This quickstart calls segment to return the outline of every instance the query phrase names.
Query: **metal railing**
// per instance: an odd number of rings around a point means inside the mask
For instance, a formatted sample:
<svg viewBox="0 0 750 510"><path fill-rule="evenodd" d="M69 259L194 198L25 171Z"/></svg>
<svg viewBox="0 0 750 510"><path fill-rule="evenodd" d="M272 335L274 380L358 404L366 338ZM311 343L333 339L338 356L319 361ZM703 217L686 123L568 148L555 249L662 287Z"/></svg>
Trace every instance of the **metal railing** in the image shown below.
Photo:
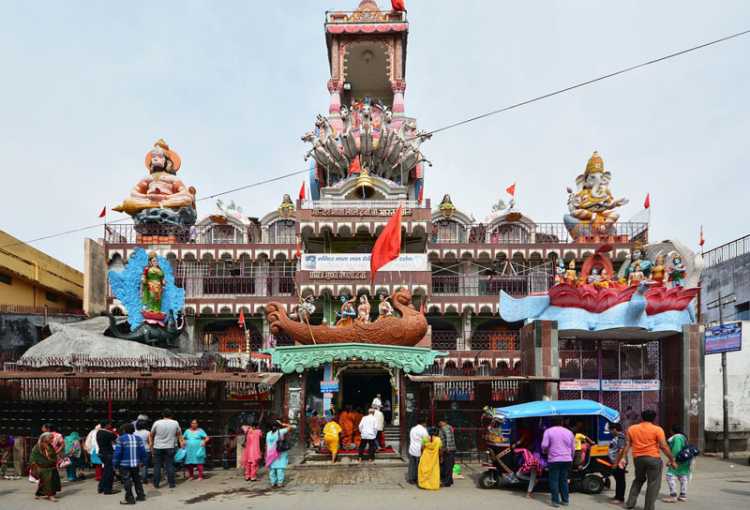
<svg viewBox="0 0 750 510"><path fill-rule="evenodd" d="M750 234L735 240L707 251L703 255L705 267L711 267L741 256L750 253Z"/></svg>
<svg viewBox="0 0 750 510"><path fill-rule="evenodd" d="M552 284L553 278L545 273L540 273L539 275L517 276L475 276L453 275L432 275L432 295L482 296L498 296L501 290L512 296L519 297L525 296L530 294L546 292Z"/></svg>
<svg viewBox="0 0 750 510"><path fill-rule="evenodd" d="M295 280L293 276L256 277L252 276L222 276L214 277L210 276L202 277L184 277L176 279L176 284L185 289L185 298L193 298L207 296L258 296L262 297L273 296L290 296L295 294Z"/></svg>
<svg viewBox="0 0 750 510"><path fill-rule="evenodd" d="M22 314L37 315L49 314L52 315L68 315L85 316L85 311L78 309L68 309L63 307L49 306L31 306L11 304L2 304L0 307L0 313Z"/></svg>
<svg viewBox="0 0 750 510"><path fill-rule="evenodd" d="M248 225L243 228L233 224L217 224L186 226L161 226L122 224L105 224L104 229L104 239L106 243L115 244L232 244L275 244L290 245L296 243L296 228L291 227L284 231L280 231L271 225L265 234L260 227L254 224ZM282 220L294 223L295 220Z"/></svg>
<svg viewBox="0 0 750 510"><path fill-rule="evenodd" d="M374 11L359 10L355 11L326 11L326 24L348 24L355 23L359 24L372 23L400 23L406 21L406 11Z"/></svg>
<svg viewBox="0 0 750 510"><path fill-rule="evenodd" d="M519 332L515 330L495 330L493 331L474 331L471 336L470 345L472 351L487 350L518 351L520 348L520 343Z"/></svg>
<svg viewBox="0 0 750 510"><path fill-rule="evenodd" d="M395 211L400 206L406 209L412 209L420 207L419 201L413 200L341 200L329 199L327 200L308 200L302 203L303 208L308 209L328 209L339 210L346 209L356 211L360 216L381 215L376 213L367 214L370 210L391 210Z"/></svg>
<svg viewBox="0 0 750 510"><path fill-rule="evenodd" d="M461 226L453 232L442 232L437 223L429 239L431 243L456 244L563 244L575 242L604 243L624 243L639 240L645 243L648 239L648 223L628 222L618 222L606 231L592 231L581 227L579 233L573 238L564 223L536 223L532 225L519 224L505 224L490 230L489 225L483 224ZM444 222L449 220L438 220Z"/></svg>
<svg viewBox="0 0 750 510"><path fill-rule="evenodd" d="M97 372L128 371L138 370L149 371L213 371L217 372L243 370L247 368L243 360L238 357L225 357L216 354L202 356L174 358L159 358L151 356L129 357L97 357L84 354L72 354L68 356L50 356L34 357L26 356L13 363L8 363L4 365L13 365L12 369L22 371L49 370L58 371ZM265 366L265 360L254 360L253 365L258 362Z"/></svg>

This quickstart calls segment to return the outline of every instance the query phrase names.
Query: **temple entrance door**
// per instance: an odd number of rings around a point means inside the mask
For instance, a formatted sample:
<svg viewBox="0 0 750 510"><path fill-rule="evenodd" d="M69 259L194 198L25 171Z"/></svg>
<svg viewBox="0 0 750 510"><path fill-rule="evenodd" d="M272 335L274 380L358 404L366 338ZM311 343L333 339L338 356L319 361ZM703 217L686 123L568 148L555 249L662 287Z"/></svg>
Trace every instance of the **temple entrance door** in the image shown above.
<svg viewBox="0 0 750 510"><path fill-rule="evenodd" d="M387 400L392 402L392 390L389 372L385 369L373 368L351 368L342 372L340 377L341 389L341 406L351 405L355 409L359 409L363 414L367 412L373 400L377 394L381 394L381 400L385 407L386 401Z"/></svg>

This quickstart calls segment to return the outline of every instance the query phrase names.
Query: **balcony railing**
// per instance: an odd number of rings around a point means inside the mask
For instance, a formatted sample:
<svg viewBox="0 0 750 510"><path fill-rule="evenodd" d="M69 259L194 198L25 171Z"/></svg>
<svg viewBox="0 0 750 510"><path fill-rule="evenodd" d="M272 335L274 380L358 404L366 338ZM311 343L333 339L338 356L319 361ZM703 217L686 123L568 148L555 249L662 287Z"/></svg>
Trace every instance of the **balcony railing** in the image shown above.
<svg viewBox="0 0 750 510"><path fill-rule="evenodd" d="M546 292L552 283L552 277L544 272L525 276L487 276L437 275L432 276L432 295L472 296L498 296L501 290L512 296L517 297Z"/></svg>
<svg viewBox="0 0 750 510"><path fill-rule="evenodd" d="M361 211L360 215L367 216L367 211L377 209L377 210L390 209L395 210L401 205L404 209L411 209L420 207L419 201L413 200L330 200L308 200L302 203L302 207L306 209L329 209L338 210L347 209ZM374 213L371 215L380 215Z"/></svg>
<svg viewBox="0 0 750 510"><path fill-rule="evenodd" d="M250 225L243 229L235 225L222 225L212 224L188 227L182 226L137 226L130 224L106 224L104 230L104 239L106 243L115 244L183 244L187 243L202 244L296 244L296 227L292 226L286 229L277 229L273 224L264 234L256 225Z"/></svg>
<svg viewBox="0 0 750 510"><path fill-rule="evenodd" d="M704 256L705 267L709 267L714 266L743 255L750 253L750 235L735 240L708 251L704 253L703 258Z"/></svg>
<svg viewBox="0 0 750 510"><path fill-rule="evenodd" d="M563 244L575 242L584 243L626 243L639 240L645 243L648 239L648 223L624 222L619 222L607 231L588 231L582 228L580 233L575 237L571 236L564 223L536 223L530 227L520 224L509 224L491 230L488 225L481 224L464 227L457 224L458 228L447 232L436 224L430 239L430 243L461 244Z"/></svg>
<svg viewBox="0 0 750 510"><path fill-rule="evenodd" d="M326 12L326 24L346 24L355 23L359 24L370 23L400 23L406 21L406 11L376 11L359 10L355 11L330 11Z"/></svg>
<svg viewBox="0 0 750 510"><path fill-rule="evenodd" d="M520 349L520 345L519 332L515 330L496 330L492 331L473 331L470 341L471 351L488 350L517 351Z"/></svg>
<svg viewBox="0 0 750 510"><path fill-rule="evenodd" d="M29 315L42 315L46 314L51 315L73 315L84 316L85 312L80 309L73 309L61 307L49 306L30 306L10 304L0 305L0 313L20 314Z"/></svg>
<svg viewBox="0 0 750 510"><path fill-rule="evenodd" d="M185 298L195 298L211 296L289 296L295 294L295 282L293 276L256 277L230 276L207 276L203 277L190 277L178 278L175 283L185 289Z"/></svg>

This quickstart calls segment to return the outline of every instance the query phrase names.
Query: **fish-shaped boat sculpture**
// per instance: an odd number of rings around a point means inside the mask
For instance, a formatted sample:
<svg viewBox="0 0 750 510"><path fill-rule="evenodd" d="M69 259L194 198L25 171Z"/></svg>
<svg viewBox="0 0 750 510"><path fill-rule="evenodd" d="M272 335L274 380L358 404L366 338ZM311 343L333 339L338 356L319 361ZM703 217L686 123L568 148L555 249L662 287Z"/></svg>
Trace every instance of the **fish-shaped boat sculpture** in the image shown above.
<svg viewBox="0 0 750 510"><path fill-rule="evenodd" d="M411 302L411 293L406 289L400 288L391 295L391 301L395 309L400 315L381 316L372 322L353 320L336 326L322 325L309 325L289 318L282 304L273 302L267 306L266 315L272 334L286 333L295 341L305 345L343 343L363 343L412 347L421 341L426 334L428 326L424 313L415 309Z"/></svg>

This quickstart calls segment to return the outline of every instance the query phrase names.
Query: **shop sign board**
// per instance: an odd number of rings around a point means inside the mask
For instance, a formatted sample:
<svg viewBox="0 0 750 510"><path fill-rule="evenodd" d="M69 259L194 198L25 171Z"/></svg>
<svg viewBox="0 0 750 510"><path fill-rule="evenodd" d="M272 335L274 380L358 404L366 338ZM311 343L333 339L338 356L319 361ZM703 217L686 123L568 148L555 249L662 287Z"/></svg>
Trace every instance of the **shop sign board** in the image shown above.
<svg viewBox="0 0 750 510"><path fill-rule="evenodd" d="M706 329L704 334L705 344L705 355L719 353L741 351L742 345L742 322L724 324Z"/></svg>
<svg viewBox="0 0 750 510"><path fill-rule="evenodd" d="M304 271L325 272L366 272L370 270L370 264L371 254L355 254L303 254L301 268ZM385 265L380 271L429 271L427 254L401 254L398 258Z"/></svg>
<svg viewBox="0 0 750 510"><path fill-rule="evenodd" d="M600 391L600 381L597 379L576 379L569 381L560 381L560 390L565 391Z"/></svg>
<svg viewBox="0 0 750 510"><path fill-rule="evenodd" d="M337 380L325 381L326 380L320 382L320 391L323 393L335 393L339 392L339 384Z"/></svg>
<svg viewBox="0 0 750 510"><path fill-rule="evenodd" d="M601 387L602 391L634 392L637 391L660 391L660 380L649 380L617 379L619 380L601 380Z"/></svg>

